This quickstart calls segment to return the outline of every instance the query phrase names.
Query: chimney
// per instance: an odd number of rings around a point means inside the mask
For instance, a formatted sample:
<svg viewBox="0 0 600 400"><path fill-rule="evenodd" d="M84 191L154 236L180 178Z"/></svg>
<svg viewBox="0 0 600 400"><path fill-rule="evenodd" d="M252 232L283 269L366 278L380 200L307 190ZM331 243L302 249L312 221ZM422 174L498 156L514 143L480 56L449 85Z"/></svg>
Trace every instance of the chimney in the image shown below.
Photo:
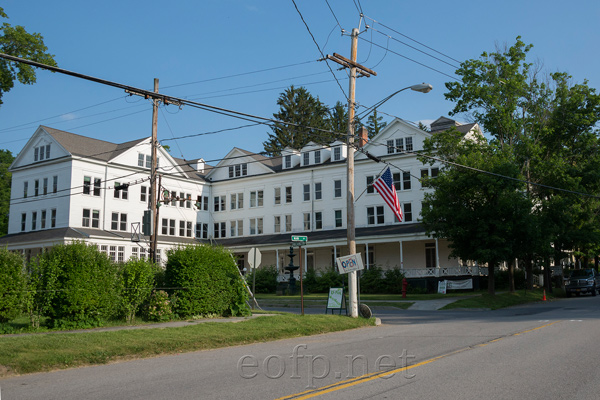
<svg viewBox="0 0 600 400"><path fill-rule="evenodd" d="M359 131L359 135L358 133L359 138L359 142L358 144L360 148L364 147L365 146L369 139L368 134L368 130L366 127L362 126Z"/></svg>
<svg viewBox="0 0 600 400"><path fill-rule="evenodd" d="M203 159L202 158L198 160L197 159L196 166L196 170L201 173L203 173L205 168L205 163Z"/></svg>

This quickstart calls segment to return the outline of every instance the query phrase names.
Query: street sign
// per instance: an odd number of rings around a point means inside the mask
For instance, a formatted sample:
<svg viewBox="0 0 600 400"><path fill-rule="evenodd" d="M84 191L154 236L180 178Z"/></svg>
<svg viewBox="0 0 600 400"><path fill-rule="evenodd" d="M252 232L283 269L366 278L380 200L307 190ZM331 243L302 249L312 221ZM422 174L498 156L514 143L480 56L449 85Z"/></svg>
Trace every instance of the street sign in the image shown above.
<svg viewBox="0 0 600 400"><path fill-rule="evenodd" d="M306 243L307 241L307 236L292 236L291 239L292 242L302 242Z"/></svg>
<svg viewBox="0 0 600 400"><path fill-rule="evenodd" d="M252 248L248 253L248 263L251 269L257 268L260 266L261 262L261 258L262 256L260 250L256 248Z"/></svg>
<svg viewBox="0 0 600 400"><path fill-rule="evenodd" d="M339 273L342 274L348 273L353 271L362 270L364 269L364 265L363 265L360 253L355 254L336 258L336 261L338 268Z"/></svg>

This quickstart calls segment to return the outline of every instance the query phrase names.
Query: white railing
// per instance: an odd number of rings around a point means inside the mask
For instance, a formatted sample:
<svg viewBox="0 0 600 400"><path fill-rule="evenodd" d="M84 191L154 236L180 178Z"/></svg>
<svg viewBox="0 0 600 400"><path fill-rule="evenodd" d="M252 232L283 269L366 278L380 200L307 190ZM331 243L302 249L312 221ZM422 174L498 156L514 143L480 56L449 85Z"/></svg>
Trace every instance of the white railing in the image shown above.
<svg viewBox="0 0 600 400"><path fill-rule="evenodd" d="M466 266L459 266L457 267L426 268L406 268L403 270L405 277L410 278L436 277L453 276L469 276L488 275L488 267Z"/></svg>

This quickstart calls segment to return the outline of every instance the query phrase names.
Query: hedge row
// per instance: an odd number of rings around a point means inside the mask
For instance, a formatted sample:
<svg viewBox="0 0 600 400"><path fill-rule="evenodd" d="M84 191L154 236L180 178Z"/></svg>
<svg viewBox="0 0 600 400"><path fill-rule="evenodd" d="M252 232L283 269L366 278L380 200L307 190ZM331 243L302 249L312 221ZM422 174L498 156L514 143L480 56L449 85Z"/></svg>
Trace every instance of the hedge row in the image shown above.
<svg viewBox="0 0 600 400"><path fill-rule="evenodd" d="M379 267L374 266L369 269L361 271L360 282L360 287L361 293L370 294L374 293L387 294L401 294L402 282L404 275L399 268L391 269L384 271ZM332 268L318 273L313 270L308 270L303 277L303 287L305 293L327 293L330 287L338 287L343 285L347 286L347 275L340 275L336 269ZM278 275L277 270L274 266L258 268L246 277L248 284L253 286L253 274L256 273L255 283L256 293L275 293L278 285L277 280Z"/></svg>
<svg viewBox="0 0 600 400"><path fill-rule="evenodd" d="M96 246L77 242L66 245L57 245L26 266L21 255L0 248L0 324L9 321L24 313L28 314L33 328L38 328L42 318L47 318L49 327L61 328L88 327L99 326L110 319L122 319L130 322L141 313L146 320L161 321L178 316L184 318L203 315L248 315L249 311L246 301L248 296L232 255L223 248L202 245L176 248L167 252L168 259L165 270L146 260L132 259L125 263L114 263L103 253L99 252Z"/></svg>

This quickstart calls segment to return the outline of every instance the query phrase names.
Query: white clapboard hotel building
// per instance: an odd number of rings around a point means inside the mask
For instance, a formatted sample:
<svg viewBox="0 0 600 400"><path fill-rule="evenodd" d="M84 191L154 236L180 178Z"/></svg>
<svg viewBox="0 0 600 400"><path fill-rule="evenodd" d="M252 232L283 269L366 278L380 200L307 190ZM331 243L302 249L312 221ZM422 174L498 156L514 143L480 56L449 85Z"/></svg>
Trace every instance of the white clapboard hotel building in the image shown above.
<svg viewBox="0 0 600 400"><path fill-rule="evenodd" d="M202 159L189 161L172 157L164 148L159 148L160 200L158 234L158 254L164 264L167 249L179 245L211 242L225 246L238 256L240 268L248 267L247 252L255 246L262 254L262 266L275 265L282 274L289 261L288 254L292 235L307 236L308 241L302 252L302 264L305 269L324 270L333 266L335 258L347 254L346 211L346 147L341 141L326 147L311 142L299 151L287 149L280 157L269 158L234 147L218 165L208 167ZM114 261L125 261L132 257L147 257L150 238L141 234L142 217L149 204L151 153L150 138L115 144L40 125L11 166L12 186L8 234L0 239L0 246L22 252L28 259L56 244L78 240L94 244ZM371 184L386 166L370 159L360 152L355 153L355 217L357 252L361 253L365 265L405 269L407 276L464 275L466 266L459 260L450 258L447 241L428 237L419 221L422 200L427 189L421 186L420 177L437 175L440 166L423 165L412 152L422 149L424 139L453 125L467 136L481 131L476 124L460 124L443 116L432 124L431 134L397 118L370 141L362 143L366 151L390 163L397 193L405 218L400 223Z"/></svg>

